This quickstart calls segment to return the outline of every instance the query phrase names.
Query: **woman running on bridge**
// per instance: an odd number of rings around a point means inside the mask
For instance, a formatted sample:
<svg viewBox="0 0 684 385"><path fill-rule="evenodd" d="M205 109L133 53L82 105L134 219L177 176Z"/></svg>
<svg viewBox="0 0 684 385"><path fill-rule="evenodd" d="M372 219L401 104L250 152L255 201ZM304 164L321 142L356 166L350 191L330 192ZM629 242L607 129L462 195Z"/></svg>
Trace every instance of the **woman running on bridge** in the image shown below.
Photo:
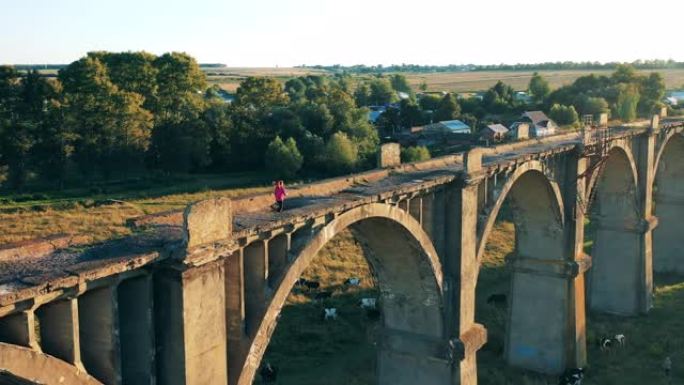
<svg viewBox="0 0 684 385"><path fill-rule="evenodd" d="M280 180L275 183L274 195L276 201L274 209L279 212L282 212L284 208L284 201L287 194L286 190L284 186L284 181Z"/></svg>

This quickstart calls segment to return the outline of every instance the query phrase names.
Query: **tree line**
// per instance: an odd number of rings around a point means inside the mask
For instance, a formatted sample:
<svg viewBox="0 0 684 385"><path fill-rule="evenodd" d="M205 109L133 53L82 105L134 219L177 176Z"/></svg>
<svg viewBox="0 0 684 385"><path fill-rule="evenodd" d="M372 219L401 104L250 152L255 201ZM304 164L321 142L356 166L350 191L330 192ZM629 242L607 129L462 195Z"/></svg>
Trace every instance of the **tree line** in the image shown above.
<svg viewBox="0 0 684 385"><path fill-rule="evenodd" d="M363 74L400 72L417 73L428 73L474 71L530 71L553 70L616 70L619 66L628 64L637 69L645 70L666 69L684 69L684 62L678 62L671 59L667 60L654 59L656 60L637 60L630 63L614 62L603 63L594 61L574 62L570 61L556 62L478 65L474 64L426 65L408 64L384 65L354 65L350 66L334 65L302 65L297 68L308 68L325 70L335 73Z"/></svg>
<svg viewBox="0 0 684 385"><path fill-rule="evenodd" d="M49 182L60 188L67 180L96 181L154 170L163 173L251 170L266 167L279 176L291 176L301 172L335 174L373 165L379 140L376 130L367 120L368 109L357 107L349 85L344 79L311 76L291 79L284 85L272 78L248 78L242 82L232 104L223 102L216 87L209 87L205 76L195 59L184 53L169 53L158 56L143 52L92 52L62 69L56 78L41 77L35 70L24 74L11 66L0 66L0 175L6 175L6 184L13 189L22 189L30 179Z"/></svg>

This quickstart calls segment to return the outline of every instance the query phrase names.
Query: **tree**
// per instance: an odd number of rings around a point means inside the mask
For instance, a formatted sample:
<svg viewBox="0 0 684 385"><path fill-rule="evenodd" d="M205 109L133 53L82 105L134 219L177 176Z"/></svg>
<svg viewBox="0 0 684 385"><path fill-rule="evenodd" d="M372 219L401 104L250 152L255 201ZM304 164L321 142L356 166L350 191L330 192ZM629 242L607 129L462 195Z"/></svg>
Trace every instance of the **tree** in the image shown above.
<svg viewBox="0 0 684 385"><path fill-rule="evenodd" d="M354 93L354 98L357 106L362 107L370 105L370 87L365 83L360 83L357 87Z"/></svg>
<svg viewBox="0 0 684 385"><path fill-rule="evenodd" d="M582 114L587 114L596 115L601 113L605 113L610 111L609 105L605 99L601 97L592 97L584 96L579 99L579 109Z"/></svg>
<svg viewBox="0 0 684 385"><path fill-rule="evenodd" d="M185 172L206 166L210 160L210 130L202 119L202 115L207 106L203 95L207 87L206 77L194 58L186 54L174 52L165 54L155 59L153 64L157 71L157 82L158 90L155 104L152 110L154 117L155 123L152 135L149 157L152 165L168 172L175 171Z"/></svg>
<svg viewBox="0 0 684 385"><path fill-rule="evenodd" d="M408 82L405 76L401 74L395 74L390 76L390 82L392 87L395 91L408 93L412 95L413 91Z"/></svg>
<svg viewBox="0 0 684 385"><path fill-rule="evenodd" d="M270 142L264 157L266 163L266 167L279 178L292 178L302 168L303 158L297 147L295 140L293 138L289 138L286 142L283 142L280 136L276 136L274 140Z"/></svg>
<svg viewBox="0 0 684 385"><path fill-rule="evenodd" d="M378 78L370 82L370 86L369 105L383 105L391 103L397 101L397 96L395 91L392 87L389 81L385 78Z"/></svg>
<svg viewBox="0 0 684 385"><path fill-rule="evenodd" d="M422 125L425 121L423 113L417 104L410 100L406 99L401 101L400 106L400 113L401 125L405 128L409 128L415 126Z"/></svg>
<svg viewBox="0 0 684 385"><path fill-rule="evenodd" d="M661 101L665 95L665 90L666 88L664 80L660 74L653 72L648 77L644 77L641 82L641 96L638 108L643 115L649 115L655 112L660 107L663 105Z"/></svg>
<svg viewBox="0 0 684 385"><path fill-rule="evenodd" d="M237 90L236 97L236 103L242 106L254 109L262 113L266 113L271 107L284 106L289 102L289 98L283 89L281 83L274 79L261 77L249 77L241 83Z"/></svg>
<svg viewBox="0 0 684 385"><path fill-rule="evenodd" d="M567 106L556 104L552 106L549 115L549 117L557 123L562 126L575 125L578 121L578 114L573 106Z"/></svg>
<svg viewBox="0 0 684 385"><path fill-rule="evenodd" d="M325 151L326 155L326 166L331 173L338 174L352 171L355 167L358 161L358 151L356 147L346 134L339 132L333 135L326 145Z"/></svg>
<svg viewBox="0 0 684 385"><path fill-rule="evenodd" d="M410 146L412 147L402 148L401 153L401 157L402 163L418 162L421 161L428 160L432 157L427 147L423 146Z"/></svg>
<svg viewBox="0 0 684 385"><path fill-rule="evenodd" d="M451 93L449 93L443 97L437 109L434 114L434 121L446 121L455 119L459 116L460 112L460 107Z"/></svg>
<svg viewBox="0 0 684 385"><path fill-rule="evenodd" d="M434 111L438 109L442 98L436 95L423 95L419 100L419 104L421 108L422 109L426 111Z"/></svg>
<svg viewBox="0 0 684 385"><path fill-rule="evenodd" d="M530 80L528 89L534 99L535 103L542 103L549 96L550 92L550 87L548 81L536 72L535 72Z"/></svg>
<svg viewBox="0 0 684 385"><path fill-rule="evenodd" d="M151 134L152 114L142 107L144 99L141 95L131 92L121 91L109 80L106 67L96 57L84 57L60 71L59 77L63 84L65 105L64 120L68 132L73 132L77 134L75 157L82 171L90 178L100 170L106 178L119 169L126 171L147 148Z"/></svg>
<svg viewBox="0 0 684 385"><path fill-rule="evenodd" d="M637 87L634 85L621 84L618 88L618 94L617 101L615 105L615 115L625 122L629 122L635 120L637 116L637 107L640 99L640 95Z"/></svg>

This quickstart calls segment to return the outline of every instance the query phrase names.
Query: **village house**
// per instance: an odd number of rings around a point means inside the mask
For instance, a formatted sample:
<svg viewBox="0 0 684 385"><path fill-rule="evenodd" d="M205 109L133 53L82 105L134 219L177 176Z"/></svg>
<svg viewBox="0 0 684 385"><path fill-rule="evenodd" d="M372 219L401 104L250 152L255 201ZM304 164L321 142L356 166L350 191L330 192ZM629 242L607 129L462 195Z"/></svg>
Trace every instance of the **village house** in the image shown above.
<svg viewBox="0 0 684 385"><path fill-rule="evenodd" d="M501 124L492 124L487 126L481 130L480 138L483 140L492 141L499 141L504 140L509 130Z"/></svg>
<svg viewBox="0 0 684 385"><path fill-rule="evenodd" d="M541 111L525 111L517 121L511 125L510 131L515 132L520 124L525 124L529 125L529 137L540 137L554 135L558 129L558 125Z"/></svg>

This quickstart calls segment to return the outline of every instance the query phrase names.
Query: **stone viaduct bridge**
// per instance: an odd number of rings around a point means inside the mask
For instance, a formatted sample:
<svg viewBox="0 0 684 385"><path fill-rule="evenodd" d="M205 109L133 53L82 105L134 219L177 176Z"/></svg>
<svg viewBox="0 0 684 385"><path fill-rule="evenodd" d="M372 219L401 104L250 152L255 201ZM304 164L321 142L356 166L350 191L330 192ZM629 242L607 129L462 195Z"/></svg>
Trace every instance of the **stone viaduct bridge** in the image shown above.
<svg viewBox="0 0 684 385"><path fill-rule="evenodd" d="M413 164L399 164L395 146L382 147L381 169L291 189L290 209L278 215L267 210L271 199L268 193L234 200L218 199L195 203L184 210L135 220L139 230L129 237L95 245L79 245L75 238L61 237L0 248L0 382L54 384L195 384L200 385L251 384L278 320L278 315L296 281L326 243L345 228L357 229L372 250L370 261L380 287L383 331L378 348L378 384L477 384L476 353L487 341L486 329L475 321L475 292L484 246L504 200L510 202L516 227L516 258L508 262L512 273L504 357L510 365L548 373L586 364L585 310L630 315L648 312L652 302L653 271L684 272L684 242L679 221L684 217L684 140L682 123L660 124L656 116L647 124L596 129L481 149ZM585 218L592 203L596 230L592 255L583 252Z"/></svg>

